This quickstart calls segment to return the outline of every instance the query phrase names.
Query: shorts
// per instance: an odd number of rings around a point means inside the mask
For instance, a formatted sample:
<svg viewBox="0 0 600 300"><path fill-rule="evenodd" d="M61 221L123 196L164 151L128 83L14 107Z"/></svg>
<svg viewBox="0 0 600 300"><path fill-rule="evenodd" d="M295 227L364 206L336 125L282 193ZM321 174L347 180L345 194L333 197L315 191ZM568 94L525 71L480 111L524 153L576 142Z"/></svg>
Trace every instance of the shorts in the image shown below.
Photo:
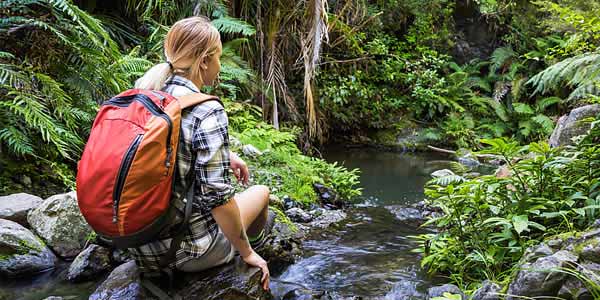
<svg viewBox="0 0 600 300"><path fill-rule="evenodd" d="M190 259L178 267L179 270L185 272L198 272L220 265L225 264L233 260L236 252L235 249L230 242L225 236L221 229L219 228L215 239L209 248L201 257Z"/></svg>

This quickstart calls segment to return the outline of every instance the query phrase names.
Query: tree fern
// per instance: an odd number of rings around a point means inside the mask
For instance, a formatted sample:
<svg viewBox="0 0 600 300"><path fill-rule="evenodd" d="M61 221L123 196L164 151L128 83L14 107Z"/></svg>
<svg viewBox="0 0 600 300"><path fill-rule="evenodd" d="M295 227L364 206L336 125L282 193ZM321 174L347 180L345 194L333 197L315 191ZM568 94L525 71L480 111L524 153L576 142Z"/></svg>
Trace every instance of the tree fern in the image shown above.
<svg viewBox="0 0 600 300"><path fill-rule="evenodd" d="M595 52L580 55L566 59L547 68L530 79L527 84L532 84L535 88L535 93L546 93L559 88L566 84L567 85L574 88L567 100L575 100L584 98L590 95L600 95L600 90L597 85L600 81L600 53Z"/></svg>
<svg viewBox="0 0 600 300"><path fill-rule="evenodd" d="M237 19L225 16L219 18L211 21L212 23L220 32L228 34L240 34L244 36L250 36L255 35L256 31L253 26L244 21Z"/></svg>

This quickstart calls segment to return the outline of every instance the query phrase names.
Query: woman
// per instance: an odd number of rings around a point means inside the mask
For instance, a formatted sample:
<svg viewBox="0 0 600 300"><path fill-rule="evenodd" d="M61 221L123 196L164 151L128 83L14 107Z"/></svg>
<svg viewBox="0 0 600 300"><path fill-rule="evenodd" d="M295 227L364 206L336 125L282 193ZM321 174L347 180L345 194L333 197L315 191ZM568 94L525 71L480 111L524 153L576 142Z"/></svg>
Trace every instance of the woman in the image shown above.
<svg viewBox="0 0 600 300"><path fill-rule="evenodd" d="M245 262L262 270L263 275L261 281L266 291L269 285L269 272L266 261L253 250L253 245L259 245L266 234L264 230L268 215L269 190L267 186L255 185L236 195L229 180L229 168L233 170L238 181L247 184L248 168L241 158L229 151L228 120L225 110L219 101L209 101L182 111L180 141L178 149L173 191L173 200L182 218L185 205L184 198L193 200L194 210L189 225L189 230L171 266L186 272L199 271L232 261L236 249ZM202 86L213 84L219 73L222 48L219 32L206 18L192 17L178 21L172 27L165 38L164 47L166 62L155 66L136 82L136 88L162 90L176 97L199 92ZM130 249L139 267L146 272L160 271L159 261L167 252L170 246L170 239L155 241L137 248Z"/></svg>

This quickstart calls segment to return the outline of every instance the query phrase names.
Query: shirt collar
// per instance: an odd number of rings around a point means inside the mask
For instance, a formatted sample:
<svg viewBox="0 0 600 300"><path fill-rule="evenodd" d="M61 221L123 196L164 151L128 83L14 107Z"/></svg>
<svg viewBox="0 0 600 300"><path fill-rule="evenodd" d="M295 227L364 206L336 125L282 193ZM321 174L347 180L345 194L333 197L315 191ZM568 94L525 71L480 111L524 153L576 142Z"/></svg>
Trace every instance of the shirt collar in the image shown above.
<svg viewBox="0 0 600 300"><path fill-rule="evenodd" d="M199 93L200 91L196 85L190 80L182 76L178 75L171 75L173 76L169 77L165 83L166 86L171 85L175 85L182 86L186 88L195 93Z"/></svg>

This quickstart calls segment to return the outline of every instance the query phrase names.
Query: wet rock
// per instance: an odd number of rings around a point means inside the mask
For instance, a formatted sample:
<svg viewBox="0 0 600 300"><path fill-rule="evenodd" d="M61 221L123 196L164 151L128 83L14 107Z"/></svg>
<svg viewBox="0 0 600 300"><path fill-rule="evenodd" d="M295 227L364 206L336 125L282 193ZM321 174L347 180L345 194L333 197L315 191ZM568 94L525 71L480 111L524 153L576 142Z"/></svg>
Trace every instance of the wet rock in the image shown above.
<svg viewBox="0 0 600 300"><path fill-rule="evenodd" d="M474 155L470 154L469 155L460 157L457 158L458 162L463 165L469 167L476 167L480 165L480 162L478 161Z"/></svg>
<svg viewBox="0 0 600 300"><path fill-rule="evenodd" d="M314 217L313 221L309 223L308 227L315 228L321 228L321 229L329 227L332 224L339 222L343 220L347 217L346 213L340 210L329 210L320 208L310 212Z"/></svg>
<svg viewBox="0 0 600 300"><path fill-rule="evenodd" d="M302 223L307 223L312 221L313 217L308 213L302 209L296 207L286 210L285 213L292 221Z"/></svg>
<svg viewBox="0 0 600 300"><path fill-rule="evenodd" d="M269 265L274 267L281 266L293 263L302 253L302 243L304 236L302 232L298 230L295 230L288 224L276 221L264 245L258 252L262 256L269 262Z"/></svg>
<svg viewBox="0 0 600 300"><path fill-rule="evenodd" d="M298 207L300 206L299 203L287 195L285 195L282 200L283 202L283 208L286 210L288 210L292 208Z"/></svg>
<svg viewBox="0 0 600 300"><path fill-rule="evenodd" d="M62 300L65 298L58 296L49 296L49 297L42 299L45 300Z"/></svg>
<svg viewBox="0 0 600 300"><path fill-rule="evenodd" d="M91 278L94 276L101 274L110 269L111 265L111 253L109 249L93 244L91 244L79 254L70 265L67 276L67 279L71 281L83 281Z"/></svg>
<svg viewBox="0 0 600 300"><path fill-rule="evenodd" d="M134 261L131 261L121 265L113 270L105 281L101 283L95 291L89 298L89 300L117 300L124 299L137 300L148 299L147 294L142 287L138 269Z"/></svg>
<svg viewBox="0 0 600 300"><path fill-rule="evenodd" d="M60 256L64 258L70 258L74 257L81 251L85 244L87 237L92 231L79 211L75 191L71 193L56 195L45 200L36 208L29 212L27 219L33 230L37 234Z"/></svg>
<svg viewBox="0 0 600 300"><path fill-rule="evenodd" d="M316 182L313 186L316 193L319 198L321 204L326 208L335 209L339 209L344 207L344 202L338 196L333 189L330 188Z"/></svg>
<svg viewBox="0 0 600 300"><path fill-rule="evenodd" d="M569 251L561 250L549 256L539 258L533 263L527 263L521 266L519 271L514 279L510 284L507 293L512 296L507 296L507 300L514 300L521 299L521 296L530 297L549 296L551 297L556 296L559 290L567 278L567 273L552 271L558 268L571 267L576 263L577 257Z"/></svg>
<svg viewBox="0 0 600 300"><path fill-rule="evenodd" d="M254 146L249 144L243 146L242 149L243 154L250 157L257 157L262 155L262 152Z"/></svg>
<svg viewBox="0 0 600 300"><path fill-rule="evenodd" d="M273 299L273 296L268 291L264 291L260 283L262 272L257 268L251 268L238 257L233 262L224 266L210 269L202 272L192 273L186 273L183 279L178 284L176 293L184 299L229 300L260 300Z"/></svg>
<svg viewBox="0 0 600 300"><path fill-rule="evenodd" d="M40 272L48 270L54 267L56 258L54 254L43 244L43 242L30 231L18 223L8 220L0 219L0 275L11 277L17 277Z"/></svg>
<svg viewBox="0 0 600 300"><path fill-rule="evenodd" d="M462 300L466 298L464 294L456 285L450 284L443 284L445 285L432 287L427 290L427 299L431 299L437 297L441 297L445 293L460 295L462 296Z"/></svg>
<svg viewBox="0 0 600 300"><path fill-rule="evenodd" d="M43 200L43 199L37 196L31 195L24 193L19 193L0 197L0 218L10 220L18 223L26 227L30 226L27 222L27 215L30 210L38 206Z"/></svg>
<svg viewBox="0 0 600 300"><path fill-rule="evenodd" d="M401 281L393 286L391 291L386 294L384 298L386 300L394 300L398 299L413 300L420 300L425 298L425 295L417 290L417 286L418 286L417 282L411 281Z"/></svg>
<svg viewBox="0 0 600 300"><path fill-rule="evenodd" d="M501 287L497 284L491 281L487 280L485 280L482 284L482 286L473 293L471 300L499 300L500 298L499 294L501 293Z"/></svg>
<svg viewBox="0 0 600 300"><path fill-rule="evenodd" d="M554 147L568 145L572 145L573 143L572 138L577 136L586 134L590 128L590 122L579 122L590 117L594 117L600 113L600 104L594 104L592 105L588 105L574 109L567 115L560 117L554 130L549 140L549 144Z"/></svg>
<svg viewBox="0 0 600 300"><path fill-rule="evenodd" d="M404 223L405 223L414 227L418 227L422 225L422 224L426 222L426 217L423 213L423 211L416 208L408 207L400 205L391 205L385 206L391 213L395 215L397 219Z"/></svg>
<svg viewBox="0 0 600 300"><path fill-rule="evenodd" d="M333 299L326 291L310 290L311 289L297 288L299 289L294 289L288 292L283 296L282 300L326 300Z"/></svg>
<svg viewBox="0 0 600 300"><path fill-rule="evenodd" d="M442 170L437 170L431 173L431 175L433 178L437 178L442 177L455 175L455 173L448 169L440 169Z"/></svg>

